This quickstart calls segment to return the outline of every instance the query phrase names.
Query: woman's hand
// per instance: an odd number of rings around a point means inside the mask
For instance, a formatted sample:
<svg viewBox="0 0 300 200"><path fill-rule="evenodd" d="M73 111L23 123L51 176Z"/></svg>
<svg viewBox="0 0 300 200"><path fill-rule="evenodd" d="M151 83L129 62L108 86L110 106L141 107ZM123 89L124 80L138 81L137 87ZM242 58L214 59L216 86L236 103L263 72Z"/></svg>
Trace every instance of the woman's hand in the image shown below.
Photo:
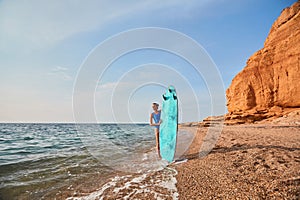
<svg viewBox="0 0 300 200"><path fill-rule="evenodd" d="M158 126L162 123L161 122L160 120L159 123L150 123L150 126Z"/></svg>

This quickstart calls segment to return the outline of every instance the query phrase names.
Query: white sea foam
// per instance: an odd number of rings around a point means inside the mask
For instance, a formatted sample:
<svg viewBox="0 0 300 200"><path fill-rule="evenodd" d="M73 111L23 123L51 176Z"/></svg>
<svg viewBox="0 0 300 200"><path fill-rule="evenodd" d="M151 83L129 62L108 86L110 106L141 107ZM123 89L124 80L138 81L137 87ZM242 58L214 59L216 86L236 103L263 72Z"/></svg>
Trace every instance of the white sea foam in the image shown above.
<svg viewBox="0 0 300 200"><path fill-rule="evenodd" d="M165 199L171 196L174 200L178 198L178 194L176 186L177 181L175 177L177 175L177 171L171 167L167 167L163 169L155 172L154 171L150 171L146 173L138 175L116 176L104 185L98 190L88 195L79 197L70 197L66 200L85 200L104 199L105 197L118 198L122 195L122 199L134 199L140 196L137 195L147 196L151 196L155 199Z"/></svg>
<svg viewBox="0 0 300 200"><path fill-rule="evenodd" d="M166 199L172 197L172 199L178 199L179 195L176 186L177 181L176 179L177 171L168 165L167 161L160 160L157 155L156 149L154 148L147 152L136 153L134 156L127 155L125 162L119 162L117 167L120 171L127 172L131 172L131 174L126 176L117 176L110 180L96 191L91 193L91 194L79 197L69 197L68 200L86 200L103 199L107 197L114 199ZM183 153L187 150L194 137L194 134L188 131L179 131L175 160L176 159L180 158ZM174 163L177 164L188 161L184 159Z"/></svg>

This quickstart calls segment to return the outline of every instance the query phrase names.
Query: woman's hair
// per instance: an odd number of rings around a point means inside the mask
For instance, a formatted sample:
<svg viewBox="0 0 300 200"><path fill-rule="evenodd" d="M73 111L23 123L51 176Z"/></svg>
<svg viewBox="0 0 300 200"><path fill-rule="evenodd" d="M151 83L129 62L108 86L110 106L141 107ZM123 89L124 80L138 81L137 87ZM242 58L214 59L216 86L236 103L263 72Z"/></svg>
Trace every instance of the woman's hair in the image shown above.
<svg viewBox="0 0 300 200"><path fill-rule="evenodd" d="M160 105L158 103L155 102L153 103L152 104L158 107Z"/></svg>

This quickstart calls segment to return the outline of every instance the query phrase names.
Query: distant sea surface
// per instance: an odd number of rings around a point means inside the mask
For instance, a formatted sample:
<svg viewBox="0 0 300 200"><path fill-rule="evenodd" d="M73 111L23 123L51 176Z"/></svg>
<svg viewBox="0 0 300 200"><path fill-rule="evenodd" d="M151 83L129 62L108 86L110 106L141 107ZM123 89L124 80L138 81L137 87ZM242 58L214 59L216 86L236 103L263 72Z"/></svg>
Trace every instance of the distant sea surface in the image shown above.
<svg viewBox="0 0 300 200"><path fill-rule="evenodd" d="M160 162L157 158L155 150L155 137L152 128L146 124L45 124L23 123L2 123L0 126L0 199L51 199L53 198L60 199L80 197L84 199L83 193L88 196L95 190L99 190L99 188L113 177L118 176L122 174L128 177L138 173L143 174L150 170L156 170L161 169L164 164ZM100 198L102 194L98 192L96 198Z"/></svg>

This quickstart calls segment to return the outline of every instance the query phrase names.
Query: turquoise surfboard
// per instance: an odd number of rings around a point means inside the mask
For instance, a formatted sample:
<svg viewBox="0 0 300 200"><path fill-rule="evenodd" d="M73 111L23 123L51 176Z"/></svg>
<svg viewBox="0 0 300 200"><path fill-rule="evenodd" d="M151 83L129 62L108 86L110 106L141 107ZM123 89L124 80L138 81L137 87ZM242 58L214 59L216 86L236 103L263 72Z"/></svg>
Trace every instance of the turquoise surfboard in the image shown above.
<svg viewBox="0 0 300 200"><path fill-rule="evenodd" d="M161 95L163 96L162 108L161 113L161 118L160 131L159 138L160 152L162 159L169 161L167 162L172 162L174 158L176 148L176 144L178 125L178 103L176 91L174 87L173 86L169 86L165 94Z"/></svg>

